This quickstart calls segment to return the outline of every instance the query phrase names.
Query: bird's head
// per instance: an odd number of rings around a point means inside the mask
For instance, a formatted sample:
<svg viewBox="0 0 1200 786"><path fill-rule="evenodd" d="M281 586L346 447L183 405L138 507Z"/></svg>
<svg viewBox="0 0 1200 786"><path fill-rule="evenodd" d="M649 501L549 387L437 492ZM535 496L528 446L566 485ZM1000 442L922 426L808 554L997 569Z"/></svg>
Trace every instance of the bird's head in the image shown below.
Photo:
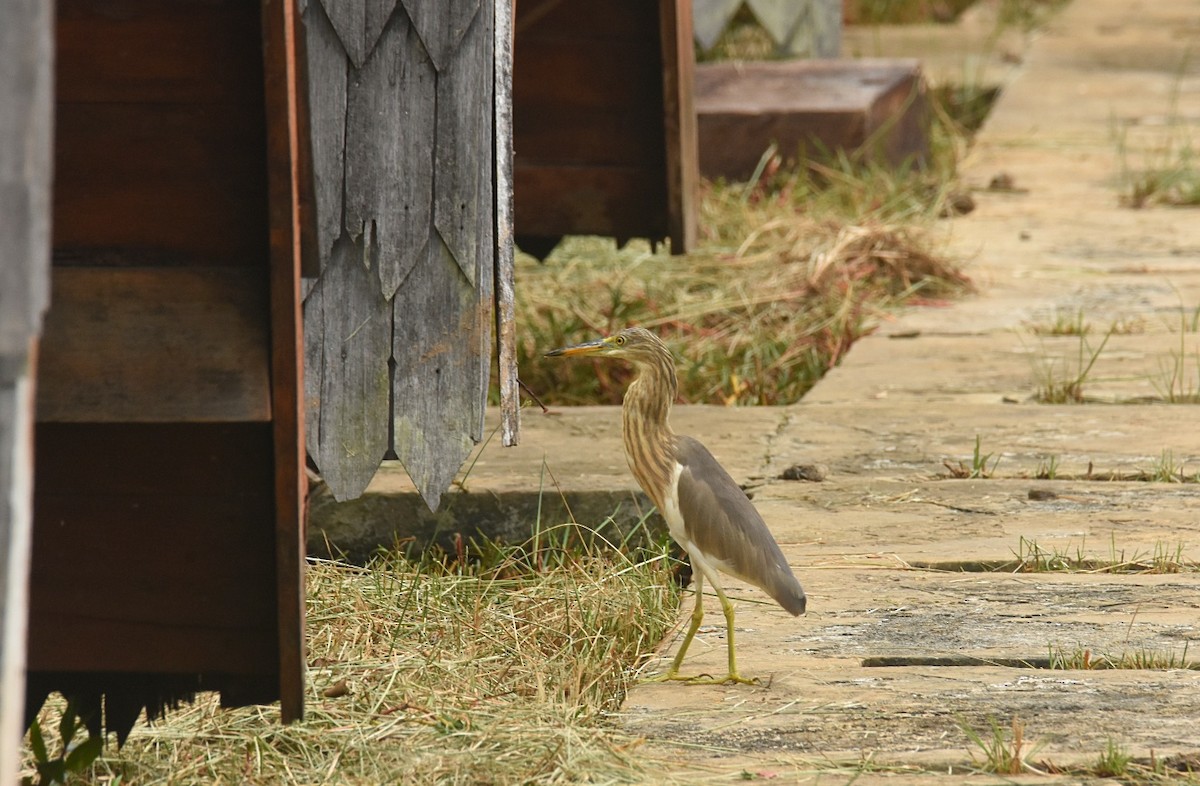
<svg viewBox="0 0 1200 786"><path fill-rule="evenodd" d="M546 357L572 357L589 356L621 359L640 364L650 364L665 357L669 360L671 356L669 349L658 337L646 329L632 326L605 338L553 350L546 353Z"/></svg>

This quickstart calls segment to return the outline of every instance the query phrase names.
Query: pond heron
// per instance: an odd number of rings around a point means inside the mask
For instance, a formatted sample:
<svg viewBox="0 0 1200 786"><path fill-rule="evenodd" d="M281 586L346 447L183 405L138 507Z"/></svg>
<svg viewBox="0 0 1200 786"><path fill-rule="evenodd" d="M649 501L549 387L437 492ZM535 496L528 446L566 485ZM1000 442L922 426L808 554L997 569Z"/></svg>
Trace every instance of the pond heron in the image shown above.
<svg viewBox="0 0 1200 786"><path fill-rule="evenodd" d="M805 613L806 596L767 526L742 489L701 443L691 437L676 435L669 424L670 411L677 394L677 380L672 353L656 335L642 328L629 328L605 338L548 352L547 357L594 357L624 360L633 363L638 374L625 393L622 412L625 453L633 475L666 520L671 536L689 554L695 573L695 606L688 631L668 671L652 681L679 680L696 683L755 682L740 675L735 664L734 609L722 587L719 570L761 588L793 616ZM707 579L720 600L727 626L728 673L724 678L680 676L679 669L703 618L703 585Z"/></svg>

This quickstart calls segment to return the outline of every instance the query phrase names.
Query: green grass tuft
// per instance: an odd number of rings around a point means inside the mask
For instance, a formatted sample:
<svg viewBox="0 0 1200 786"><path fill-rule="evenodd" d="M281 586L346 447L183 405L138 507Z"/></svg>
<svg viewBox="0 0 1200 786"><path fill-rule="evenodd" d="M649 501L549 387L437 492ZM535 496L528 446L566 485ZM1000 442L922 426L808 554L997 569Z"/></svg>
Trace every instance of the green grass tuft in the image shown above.
<svg viewBox="0 0 1200 786"><path fill-rule="evenodd" d="M981 438L977 433L975 440L972 457L972 465L968 468L961 460L952 465L949 460L943 461L943 465L950 471L951 477L961 479L987 479L992 477L1000 461L1000 457L996 456L993 462L993 453L982 453Z"/></svg>
<svg viewBox="0 0 1200 786"><path fill-rule="evenodd" d="M1085 401L1084 387L1096 363L1113 333L1111 329L1095 348L1088 341L1085 333L1078 333L1078 345L1077 354L1073 362L1043 354L1034 360L1034 369L1037 389L1034 397L1038 402L1046 404L1060 404L1081 403Z"/></svg>
<svg viewBox="0 0 1200 786"><path fill-rule="evenodd" d="M1086 551L1085 545L1045 548L1033 540L1020 535L1018 548L1013 551L1014 562L1003 565L1001 569L1027 573L1054 572L1104 573L1115 574L1170 574L1196 571L1199 567L1195 561L1185 558L1183 543L1178 543L1173 546L1157 541L1152 550L1127 552L1125 548L1118 548L1114 535L1110 542L1107 556L1097 556Z"/></svg>
<svg viewBox="0 0 1200 786"><path fill-rule="evenodd" d="M1026 772L1042 772L1027 761L1042 746L1036 745L1030 748L1025 737L1025 724L1015 715L1006 731L994 718L988 717L989 727L981 733L963 721L959 721L960 728L981 756L976 758L976 750L971 751L972 760L977 762L981 771L1002 775L1016 775Z"/></svg>
<svg viewBox="0 0 1200 786"><path fill-rule="evenodd" d="M1133 670L1159 670L1198 669L1200 665L1188 658L1188 647L1186 641L1181 652L1171 649L1158 650L1143 648L1122 652L1118 654L1101 654L1082 647L1076 647L1070 650L1053 646L1049 648L1050 669L1071 670L1124 669Z"/></svg>
<svg viewBox="0 0 1200 786"><path fill-rule="evenodd" d="M1119 203L1124 206L1139 209L1157 206L1180 207L1200 207L1200 154L1193 141L1193 122L1179 111L1179 98L1185 76L1189 70L1192 51L1188 50L1179 64L1177 78L1172 87L1168 103L1167 118L1169 132L1164 138L1159 133L1155 143L1148 148L1136 151L1130 140L1131 134L1137 129L1130 126L1122 126L1114 132L1119 160Z"/></svg>
<svg viewBox="0 0 1200 786"><path fill-rule="evenodd" d="M1110 738L1106 744L1105 750L1101 752L1093 766L1093 773L1099 777L1114 778L1122 778L1130 775L1130 765L1133 760L1133 756L1126 752L1118 742Z"/></svg>
<svg viewBox="0 0 1200 786"><path fill-rule="evenodd" d="M1056 308L1053 318L1045 322L1032 324L1028 327L1035 335L1060 336L1070 335L1083 336L1090 332L1091 326L1086 320L1082 309L1068 310Z"/></svg>

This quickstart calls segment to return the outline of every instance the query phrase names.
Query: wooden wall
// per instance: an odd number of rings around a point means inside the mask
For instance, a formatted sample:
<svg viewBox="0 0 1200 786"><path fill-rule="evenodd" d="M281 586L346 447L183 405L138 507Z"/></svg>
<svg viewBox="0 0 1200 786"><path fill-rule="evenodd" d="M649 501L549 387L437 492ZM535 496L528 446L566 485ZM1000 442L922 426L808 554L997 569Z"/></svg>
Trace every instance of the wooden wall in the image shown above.
<svg viewBox="0 0 1200 786"><path fill-rule="evenodd" d="M47 317L38 403L35 521L29 647L32 686L52 690L63 673L90 673L101 688L112 675L160 675L168 700L181 684L222 690L225 703L272 700L280 694L279 501L296 492L280 488L279 415L289 413L271 365L296 356L295 334L274 345L272 314L297 296L273 290L295 280L294 271L272 281L272 230L263 46L280 4L222 0L162 3L151 0L60 0L57 9L57 78L52 307ZM285 715L299 714L299 694L285 699ZM299 535L299 510L283 528ZM147 704L155 697L154 678L146 676ZM298 454L300 436L291 434L292 452Z"/></svg>
<svg viewBox="0 0 1200 786"><path fill-rule="evenodd" d="M670 237L674 251L681 252L694 242L694 194L697 182L694 115L691 110L691 2L631 0L523 0L517 4L513 82L515 227L519 238L587 234L658 239Z"/></svg>

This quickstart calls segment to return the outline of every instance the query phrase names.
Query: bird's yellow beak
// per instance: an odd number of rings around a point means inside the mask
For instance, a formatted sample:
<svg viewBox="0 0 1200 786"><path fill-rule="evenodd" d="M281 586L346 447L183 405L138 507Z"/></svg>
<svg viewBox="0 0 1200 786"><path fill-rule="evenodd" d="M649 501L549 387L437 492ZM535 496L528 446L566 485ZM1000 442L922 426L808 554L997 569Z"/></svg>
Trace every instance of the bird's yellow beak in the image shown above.
<svg viewBox="0 0 1200 786"><path fill-rule="evenodd" d="M551 350L544 355L547 357L568 357L598 354L610 348L606 338L580 344Z"/></svg>

